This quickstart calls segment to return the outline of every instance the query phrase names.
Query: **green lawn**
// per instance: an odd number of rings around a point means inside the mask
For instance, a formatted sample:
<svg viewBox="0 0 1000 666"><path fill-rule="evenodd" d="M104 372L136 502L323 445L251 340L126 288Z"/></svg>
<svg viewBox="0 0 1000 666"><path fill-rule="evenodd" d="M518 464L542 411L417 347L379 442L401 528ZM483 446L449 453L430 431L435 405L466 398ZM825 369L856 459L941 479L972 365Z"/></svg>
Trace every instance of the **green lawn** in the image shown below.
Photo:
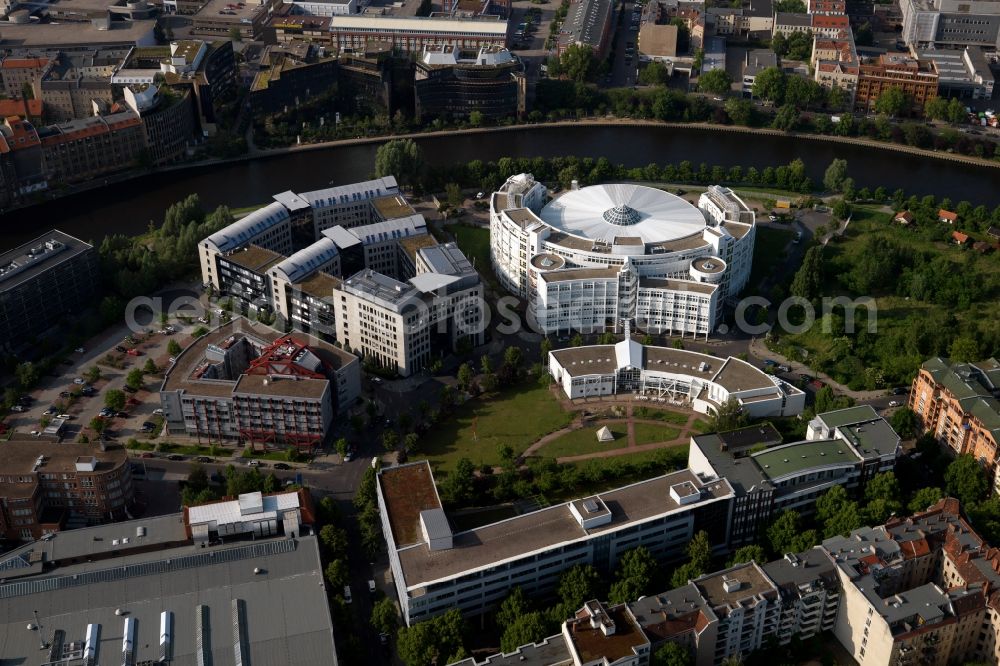
<svg viewBox="0 0 1000 666"><path fill-rule="evenodd" d="M568 425L573 417L552 396L547 387L532 387L518 386L486 399L474 399L456 409L455 414L439 425L420 442L420 455L426 457L436 469L450 470L461 457L468 457L477 465L497 465L501 463L497 450L500 444L510 445L518 455L544 435ZM473 418L477 419L476 430L478 438L473 437Z"/></svg>
<svg viewBox="0 0 1000 666"><path fill-rule="evenodd" d="M709 432L711 428L708 422L701 419L695 420L692 425L692 430L693 430L699 433L704 433Z"/></svg>
<svg viewBox="0 0 1000 666"><path fill-rule="evenodd" d="M781 261L785 254L784 249L792 239L793 232L788 230L757 226L753 255L753 264L749 282L749 287L757 287L760 283L771 271L774 265Z"/></svg>
<svg viewBox="0 0 1000 666"><path fill-rule="evenodd" d="M567 464L582 468L588 465L620 465L637 466L646 463L659 463L656 469L646 470L638 472L634 476L617 479L609 482L602 488L592 490L597 491L620 487L633 482L686 467L688 456L688 444L675 447L619 455L609 458L585 460Z"/></svg>
<svg viewBox="0 0 1000 666"><path fill-rule="evenodd" d="M610 427L615 439L609 442L598 442L596 433L603 426L591 426L570 432L547 444L539 450L538 454L546 457L555 458L580 455L622 448L628 445L626 425L624 422Z"/></svg>
<svg viewBox="0 0 1000 666"><path fill-rule="evenodd" d="M459 247L469 260L474 262L475 267L485 279L492 282L493 278L490 257L490 238L489 229L481 227L471 226L459 223L446 226L447 230L454 236Z"/></svg>
<svg viewBox="0 0 1000 666"><path fill-rule="evenodd" d="M671 441L678 438L681 431L677 428L667 426L639 423L634 423L635 443L637 446L646 444Z"/></svg>
<svg viewBox="0 0 1000 666"><path fill-rule="evenodd" d="M633 413L635 417L640 419L659 420L668 423L682 426L686 424L690 416L689 414L669 410L646 407L636 407Z"/></svg>

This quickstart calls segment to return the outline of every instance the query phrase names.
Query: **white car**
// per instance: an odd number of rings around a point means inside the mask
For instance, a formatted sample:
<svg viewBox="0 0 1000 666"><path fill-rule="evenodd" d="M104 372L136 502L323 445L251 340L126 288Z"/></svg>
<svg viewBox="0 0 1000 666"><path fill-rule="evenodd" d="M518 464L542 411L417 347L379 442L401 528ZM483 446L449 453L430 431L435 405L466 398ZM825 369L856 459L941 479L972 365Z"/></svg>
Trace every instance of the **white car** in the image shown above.
<svg viewBox="0 0 1000 666"><path fill-rule="evenodd" d="M72 418L71 414L67 414L63 413L65 414L60 414L56 417L60 419L65 419L67 420Z"/></svg>
<svg viewBox="0 0 1000 666"><path fill-rule="evenodd" d="M899 405L898 401L893 400L889 402L888 405L890 408L895 407L896 407Z"/></svg>
<svg viewBox="0 0 1000 666"><path fill-rule="evenodd" d="M82 378L76 377L78 378L74 378L73 383L77 385L83 385L87 382Z"/></svg>
<svg viewBox="0 0 1000 666"><path fill-rule="evenodd" d="M253 460L248 461L247 465L251 467L257 467L261 465L260 461L256 459L251 459Z"/></svg>
<svg viewBox="0 0 1000 666"><path fill-rule="evenodd" d="M153 411L154 416L155 415L162 415L164 412L162 408L158 408Z"/></svg>
<svg viewBox="0 0 1000 666"><path fill-rule="evenodd" d="M36 430L33 430L29 433L33 436L37 436L36 437L40 435L40 432Z"/></svg>
<svg viewBox="0 0 1000 666"><path fill-rule="evenodd" d="M83 347L79 347L74 350L75 352L76 353L81 354L85 353L85 349Z"/></svg>

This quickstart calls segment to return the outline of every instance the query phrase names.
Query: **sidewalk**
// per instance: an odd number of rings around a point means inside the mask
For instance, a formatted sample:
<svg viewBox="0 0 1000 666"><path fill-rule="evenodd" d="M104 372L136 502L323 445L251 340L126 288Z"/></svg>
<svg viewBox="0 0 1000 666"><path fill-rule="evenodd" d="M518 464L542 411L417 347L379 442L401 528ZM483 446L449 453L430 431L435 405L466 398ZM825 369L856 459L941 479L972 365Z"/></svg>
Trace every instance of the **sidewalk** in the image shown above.
<svg viewBox="0 0 1000 666"><path fill-rule="evenodd" d="M748 350L751 355L759 359L772 359L779 363L789 366L793 372L810 374L827 384L837 393L848 396L857 401L863 401L872 400L886 395L886 390L864 391L854 391L823 373L819 372L800 362L788 358L776 352L769 350L760 338L755 337L751 341Z"/></svg>

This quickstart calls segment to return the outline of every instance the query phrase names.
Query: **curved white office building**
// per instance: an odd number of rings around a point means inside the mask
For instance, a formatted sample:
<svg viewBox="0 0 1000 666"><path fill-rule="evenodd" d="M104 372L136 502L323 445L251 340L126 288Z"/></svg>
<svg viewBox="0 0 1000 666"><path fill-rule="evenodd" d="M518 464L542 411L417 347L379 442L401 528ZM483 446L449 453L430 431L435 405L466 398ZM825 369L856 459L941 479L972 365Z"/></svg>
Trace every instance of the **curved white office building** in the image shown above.
<svg viewBox="0 0 1000 666"><path fill-rule="evenodd" d="M491 198L491 257L495 272L505 288L526 300L529 324L544 333L617 330L622 320L630 319L646 332L707 336L715 327L723 304L742 290L750 275L754 238L754 213L731 190L713 185L701 197L697 207L674 195L653 188L631 184L606 184L570 190L549 202L547 189L528 173L512 176Z"/></svg>

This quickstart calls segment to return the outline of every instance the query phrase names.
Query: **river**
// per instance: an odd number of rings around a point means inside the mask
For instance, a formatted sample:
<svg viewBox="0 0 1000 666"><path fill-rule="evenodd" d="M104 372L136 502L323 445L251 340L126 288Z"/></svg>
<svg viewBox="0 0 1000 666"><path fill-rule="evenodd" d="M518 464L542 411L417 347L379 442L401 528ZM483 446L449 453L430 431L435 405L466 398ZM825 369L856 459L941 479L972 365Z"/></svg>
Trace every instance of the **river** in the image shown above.
<svg viewBox="0 0 1000 666"><path fill-rule="evenodd" d="M946 196L957 202L964 199L993 208L1000 203L1000 170L858 145L798 139L789 137L682 128L626 126L561 126L492 133L460 134L419 138L427 163L436 165L480 159L486 161L506 156L524 157L569 155L606 157L612 162L633 166L689 160L696 164L763 168L786 164L798 157L805 162L808 175L818 184L832 158L845 158L858 188L884 186L891 192L900 187L909 194ZM235 208L267 201L271 194L286 190L305 191L362 180L372 174L377 143L289 153L255 160L150 174L126 182L85 192L0 216L0 243L5 249L24 242L53 227L87 240L98 240L107 233L143 233L151 220L159 224L168 205L196 192L208 209L223 203Z"/></svg>

